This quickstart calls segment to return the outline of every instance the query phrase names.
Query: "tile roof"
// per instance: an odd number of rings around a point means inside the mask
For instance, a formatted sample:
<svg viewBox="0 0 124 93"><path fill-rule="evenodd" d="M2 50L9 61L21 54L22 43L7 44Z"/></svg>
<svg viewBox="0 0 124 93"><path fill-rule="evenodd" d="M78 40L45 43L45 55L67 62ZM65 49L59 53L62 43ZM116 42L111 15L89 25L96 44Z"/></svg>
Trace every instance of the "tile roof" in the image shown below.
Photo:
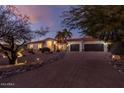
<svg viewBox="0 0 124 93"><path fill-rule="evenodd" d="M66 40L69 41L81 41L85 42L90 41L98 41L98 39L96 39L90 36L85 36L81 38L73 38ZM47 39L37 41L29 42L30 43L36 43L45 42L47 40L57 40L53 38L45 38Z"/></svg>
<svg viewBox="0 0 124 93"><path fill-rule="evenodd" d="M47 39L36 41L32 41L27 44L32 43L38 43L45 42L47 40L56 40L53 38L45 38Z"/></svg>
<svg viewBox="0 0 124 93"><path fill-rule="evenodd" d="M85 36L81 38L73 38L66 40L69 41L85 41L83 42L90 41L98 41L98 39L96 39L90 36Z"/></svg>

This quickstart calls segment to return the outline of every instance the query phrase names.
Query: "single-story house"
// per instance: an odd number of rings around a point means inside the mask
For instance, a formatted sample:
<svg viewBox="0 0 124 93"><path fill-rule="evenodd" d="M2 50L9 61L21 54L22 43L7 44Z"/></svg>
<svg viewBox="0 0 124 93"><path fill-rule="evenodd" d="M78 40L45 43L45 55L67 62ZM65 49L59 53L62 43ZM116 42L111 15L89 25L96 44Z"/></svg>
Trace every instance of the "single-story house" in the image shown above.
<svg viewBox="0 0 124 93"><path fill-rule="evenodd" d="M57 44L57 40L52 38L47 38L43 40L36 41L28 43L27 46L29 49L39 50L40 48L47 47L51 49L51 51L55 51L59 49L60 50L62 49L67 51L70 52L76 51L80 52L85 51L102 51L107 52L108 50L108 43L106 43L103 41L98 40L93 38L89 36L86 36L82 38L77 38L69 39L67 40L67 44L65 45L64 46L58 43Z"/></svg>

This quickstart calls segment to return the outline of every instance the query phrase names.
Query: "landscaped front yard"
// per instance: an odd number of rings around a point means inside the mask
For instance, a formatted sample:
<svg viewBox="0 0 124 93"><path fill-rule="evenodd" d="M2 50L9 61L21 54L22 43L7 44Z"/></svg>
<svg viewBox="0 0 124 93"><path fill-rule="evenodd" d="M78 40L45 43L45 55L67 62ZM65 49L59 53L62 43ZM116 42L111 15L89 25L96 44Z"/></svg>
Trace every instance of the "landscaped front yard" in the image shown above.
<svg viewBox="0 0 124 93"><path fill-rule="evenodd" d="M64 54L65 53L51 53L53 54L46 53L48 54L44 53L36 53L34 54L30 54L23 56L25 57L18 58L18 63L14 65L12 65L8 64L8 60L5 58L1 57L1 59L4 61L1 61L0 70L0 79L8 78L9 77L17 74L21 74L19 73L30 71L38 68L44 65L52 63L62 58L63 58Z"/></svg>

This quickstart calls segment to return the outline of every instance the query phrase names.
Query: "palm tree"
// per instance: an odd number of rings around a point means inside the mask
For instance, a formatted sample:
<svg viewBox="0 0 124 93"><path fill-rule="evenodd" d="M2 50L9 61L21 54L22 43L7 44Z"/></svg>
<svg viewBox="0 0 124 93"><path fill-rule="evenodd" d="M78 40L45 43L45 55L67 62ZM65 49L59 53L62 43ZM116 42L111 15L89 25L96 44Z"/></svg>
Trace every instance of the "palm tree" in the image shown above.
<svg viewBox="0 0 124 93"><path fill-rule="evenodd" d="M63 43L64 39L64 33L60 31L58 31L55 37L56 38L58 43Z"/></svg>
<svg viewBox="0 0 124 93"><path fill-rule="evenodd" d="M65 35L64 40L67 41L67 39L71 38L72 37L72 33L68 30L67 29L63 29L64 37Z"/></svg>
<svg viewBox="0 0 124 93"><path fill-rule="evenodd" d="M66 29L61 30L63 31L58 31L55 37L57 40L58 44L60 44L61 48L61 50L64 50L67 46L67 39L71 38L72 34L71 32Z"/></svg>

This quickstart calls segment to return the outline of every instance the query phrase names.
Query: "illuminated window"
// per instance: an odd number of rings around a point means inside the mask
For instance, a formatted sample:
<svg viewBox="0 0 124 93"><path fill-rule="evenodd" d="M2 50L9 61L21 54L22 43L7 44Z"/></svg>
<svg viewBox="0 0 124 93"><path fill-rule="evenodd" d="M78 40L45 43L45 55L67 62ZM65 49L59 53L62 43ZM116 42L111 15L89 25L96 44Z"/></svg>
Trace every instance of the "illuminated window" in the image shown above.
<svg viewBox="0 0 124 93"><path fill-rule="evenodd" d="M38 43L38 49L42 48L42 43Z"/></svg>
<svg viewBox="0 0 124 93"><path fill-rule="evenodd" d="M51 48L52 46L52 41L47 41L47 47Z"/></svg>

